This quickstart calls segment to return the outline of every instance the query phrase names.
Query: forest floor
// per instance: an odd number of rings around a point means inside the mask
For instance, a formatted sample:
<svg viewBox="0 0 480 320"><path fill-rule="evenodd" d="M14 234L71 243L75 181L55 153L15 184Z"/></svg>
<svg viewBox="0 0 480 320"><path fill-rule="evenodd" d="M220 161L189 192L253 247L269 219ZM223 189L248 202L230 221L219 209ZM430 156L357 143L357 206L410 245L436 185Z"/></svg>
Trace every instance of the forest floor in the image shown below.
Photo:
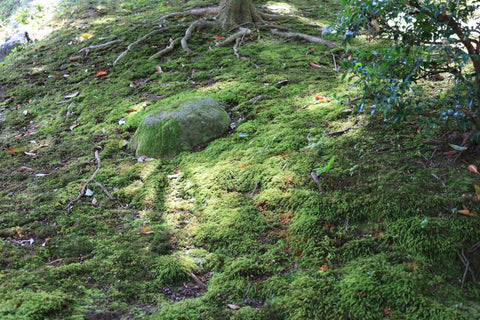
<svg viewBox="0 0 480 320"><path fill-rule="evenodd" d="M475 186L480 184L480 177L466 168L479 164L478 155L426 141L447 137L450 129L441 127L425 131L425 125L415 118L392 124L380 116L354 112L355 91L342 78L342 63L350 53L339 43L332 48L298 39L280 37L260 28L241 41L236 56L232 47L215 47L215 42L230 35L220 29L197 31L190 40L191 53L178 48L160 58L148 59L185 33L186 27L198 17L178 15L161 22L166 29L127 47L159 27L158 19L167 14L218 4L214 1L88 0L61 1L54 7L55 19L43 20L45 8L31 7L31 12L4 11L10 17L15 14L22 24L36 23L36 42L13 54L0 68L0 319L263 319L479 319L480 311L479 197ZM127 146L143 116L178 97L209 96L225 103L233 121L229 133L192 152L185 152L169 160L139 161ZM323 26L334 24L341 1L293 1L284 2L258 1L255 5L290 18L275 23L318 37ZM424 82L427 94L438 95L449 86L448 81ZM358 37L352 46L369 48L389 44Z"/></svg>

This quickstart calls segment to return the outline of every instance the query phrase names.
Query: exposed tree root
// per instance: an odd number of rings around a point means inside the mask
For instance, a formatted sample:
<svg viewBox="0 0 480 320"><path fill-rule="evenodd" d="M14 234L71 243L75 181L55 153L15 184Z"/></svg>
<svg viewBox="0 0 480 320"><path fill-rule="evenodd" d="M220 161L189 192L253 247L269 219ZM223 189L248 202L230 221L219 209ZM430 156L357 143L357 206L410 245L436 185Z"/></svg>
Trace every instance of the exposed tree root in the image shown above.
<svg viewBox="0 0 480 320"><path fill-rule="evenodd" d="M188 47L187 43L188 39L190 39L193 33L196 29L200 29L208 27L217 26L218 24L214 22L203 20L197 20L188 27L185 33L185 35L181 40L181 45L183 49L187 52L189 52L193 51Z"/></svg>
<svg viewBox="0 0 480 320"><path fill-rule="evenodd" d="M151 36L152 35L162 31L168 30L173 28L175 27L166 27L162 28L156 29L145 35L139 39L132 43L128 45L126 50L119 55L113 63L114 66L129 50L130 50L132 46L137 44L145 40Z"/></svg>
<svg viewBox="0 0 480 320"><path fill-rule="evenodd" d="M87 54L90 49L95 49L104 47L108 46L112 44L123 42L123 40L114 40L103 44L95 45L94 45L80 49L79 52L87 51Z"/></svg>
<svg viewBox="0 0 480 320"><path fill-rule="evenodd" d="M315 43L319 43L327 45L329 47L333 47L335 46L333 42L323 39L319 37L312 36L305 34L301 33L289 32L281 32L276 29L272 29L270 33L284 37L286 37L299 38L307 41Z"/></svg>
<svg viewBox="0 0 480 320"><path fill-rule="evenodd" d="M179 40L183 49L187 52L192 52L188 45L188 41L197 30L216 27L226 27L225 23L220 22L224 19L210 20L205 20L206 17L217 17L222 14L222 7L214 7L194 9L181 12L176 12L168 14L154 21L156 22L165 21L169 18L187 15L192 15L201 18L188 26L183 37L180 39L178 38L170 42L169 46L156 53L148 58L151 59L161 57L174 50ZM292 31L291 29L280 26L261 24L266 20L279 20L291 18L289 16L282 16L269 14L255 10L253 14L253 22L245 23L255 25L261 28L273 28L270 33L283 37L290 37L302 39L311 42L323 44L330 47L334 46L333 42L318 37ZM238 25L233 28L239 30L223 41L215 43L215 47L224 47L234 43L233 48L234 54L238 59L242 59L238 53L238 48L242 39L246 36L253 34L251 30ZM126 50L121 53L112 64L114 65L125 55L131 50L132 46L144 41L152 35L179 26L164 27L160 26L161 28L152 31L139 39L128 45ZM106 44L100 45L95 47L105 46L115 42L111 42ZM278 30L288 30L288 32L282 32ZM87 48L81 49L86 50Z"/></svg>
<svg viewBox="0 0 480 320"><path fill-rule="evenodd" d="M171 17L174 17L188 15L194 15L198 17L203 17L210 16L212 17L217 16L220 10L220 7L209 7L207 8L201 8L189 10L181 12L176 12L168 14L156 20L156 22L163 21Z"/></svg>
<svg viewBox="0 0 480 320"><path fill-rule="evenodd" d="M251 34L252 32L250 29L246 28L240 27L238 32L237 32L230 36L228 38L221 42L216 43L215 47L224 47L229 45L235 41L246 36ZM237 43L237 47L238 49L238 45Z"/></svg>

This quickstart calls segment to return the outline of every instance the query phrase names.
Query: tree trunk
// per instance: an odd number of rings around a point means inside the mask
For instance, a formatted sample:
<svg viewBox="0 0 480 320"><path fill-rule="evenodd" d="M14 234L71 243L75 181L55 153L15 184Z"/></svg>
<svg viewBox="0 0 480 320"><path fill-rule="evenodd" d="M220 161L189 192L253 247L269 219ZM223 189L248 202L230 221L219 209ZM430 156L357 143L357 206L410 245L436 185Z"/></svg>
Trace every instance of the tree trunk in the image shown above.
<svg viewBox="0 0 480 320"><path fill-rule="evenodd" d="M254 24L262 21L262 18L253 5L252 0L222 0L220 5L220 9L219 20L223 29L232 29L237 27L246 25L250 24Z"/></svg>

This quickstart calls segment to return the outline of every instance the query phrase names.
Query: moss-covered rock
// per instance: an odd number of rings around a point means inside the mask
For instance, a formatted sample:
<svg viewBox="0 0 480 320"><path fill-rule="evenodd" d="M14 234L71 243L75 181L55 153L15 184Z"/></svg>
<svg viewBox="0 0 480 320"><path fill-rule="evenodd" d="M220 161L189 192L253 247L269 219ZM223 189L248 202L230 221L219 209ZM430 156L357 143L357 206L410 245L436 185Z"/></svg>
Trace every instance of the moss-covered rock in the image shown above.
<svg viewBox="0 0 480 320"><path fill-rule="evenodd" d="M228 129L230 122L230 118L225 109L222 103L208 97L189 97L180 99L171 106L163 107L160 112L147 115L138 128L130 144L131 149L135 150L137 156L146 155L152 157L165 159L170 158L183 151L190 151L194 147L217 137L224 133Z"/></svg>

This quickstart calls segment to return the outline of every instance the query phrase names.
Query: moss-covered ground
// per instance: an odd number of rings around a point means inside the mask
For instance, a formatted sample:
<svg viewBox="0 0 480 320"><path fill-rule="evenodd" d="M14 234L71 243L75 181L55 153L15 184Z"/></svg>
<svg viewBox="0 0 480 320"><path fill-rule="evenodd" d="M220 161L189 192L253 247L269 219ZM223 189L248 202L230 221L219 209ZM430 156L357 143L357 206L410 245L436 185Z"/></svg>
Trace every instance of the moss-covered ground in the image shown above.
<svg viewBox="0 0 480 320"><path fill-rule="evenodd" d="M180 36L195 17L173 17L163 24L173 27L133 46L114 66L112 62L132 43L159 26L155 20L168 13L217 4L213 1L163 1L135 0L109 1L65 0L57 5L55 21L49 21L51 34L11 56L0 68L0 319L270 319L476 319L480 318L479 290L480 250L471 247L480 240L479 208L474 189L480 177L467 170L467 165L478 165L478 156L423 142L428 138L438 138L448 134L448 127L427 131L417 118L393 125L380 117L352 112L352 107L333 97L356 96L334 67L348 57L343 46L330 48L301 40L275 37L266 30L256 31L238 47L239 60L231 48L214 48L215 36L229 36L221 30L202 30L190 40L191 53L178 49L157 60L147 58ZM127 146L143 116L164 100L191 95L210 95L226 104L234 122L228 134L196 150L165 161L138 161ZM318 25L332 24L341 5L335 1L291 1L287 8L283 2L260 1L255 4L295 14L280 24L313 35L319 35ZM85 195L73 202L98 167L95 150L102 162ZM124 40L105 47L78 52L83 48L116 40ZM357 40L354 46L388 45ZM442 83L424 83L434 93ZM318 175L319 188L311 173Z"/></svg>

